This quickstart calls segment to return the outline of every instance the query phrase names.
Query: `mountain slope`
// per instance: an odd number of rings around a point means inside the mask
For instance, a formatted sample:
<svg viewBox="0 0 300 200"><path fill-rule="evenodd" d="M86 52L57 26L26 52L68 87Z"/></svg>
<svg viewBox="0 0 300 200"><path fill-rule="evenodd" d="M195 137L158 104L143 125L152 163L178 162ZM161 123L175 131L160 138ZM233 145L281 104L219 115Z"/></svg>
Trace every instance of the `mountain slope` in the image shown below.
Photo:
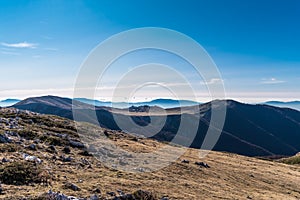
<svg viewBox="0 0 300 200"><path fill-rule="evenodd" d="M292 155L300 151L300 116L300 112L295 110L264 105L254 105L244 104L230 100L219 101L219 103L227 103L227 114L225 124L220 138L214 149L214 150L231 152L251 156ZM53 114L71 119L73 119L71 107L71 100L51 96L50 101L48 97L41 101L39 100L38 106L26 102L36 102L35 98L19 103L13 107L46 114ZM77 109L80 121L83 121L101 125L101 127L108 128L114 130L121 130L114 120L114 116L122 118L127 113L114 113L112 108L98 107L95 108L97 117L96 121L93 117L94 111L85 104L79 103ZM200 148L207 131L210 122L211 102L197 106L185 107L182 109L191 123L199 123L197 134L191 146L195 148ZM180 108L166 109L167 114L166 123L160 132L152 137L161 141L171 141L176 134L180 125L181 115ZM131 112L130 116L138 125L146 126L151 122L147 112L139 113ZM162 121L165 116L156 114L151 116L153 120ZM181 138L182 142L188 139L189 130L186 130L186 135ZM202 116L199 122L193 113L197 112ZM136 133L138 131L130 127L124 131ZM52 101L59 102L53 106Z"/></svg>
<svg viewBox="0 0 300 200"><path fill-rule="evenodd" d="M143 102L132 103L118 102L115 103L102 101L94 100L83 98L75 98L76 101L80 101L80 102L96 106L122 108L127 108L131 106L145 106L143 105L152 106L156 106L161 107L166 109L169 108L173 108L183 106L192 106L197 105L200 103L188 100L183 100L163 99L156 99L151 101Z"/></svg>
<svg viewBox="0 0 300 200"><path fill-rule="evenodd" d="M0 107L6 107L11 106L21 101L22 100L16 99L8 99L0 101Z"/></svg>
<svg viewBox="0 0 300 200"><path fill-rule="evenodd" d="M51 191L80 198L88 198L95 194L99 195L101 200L106 199L111 200L123 193L127 194L132 193L139 189L150 192L155 195L154 200L158 200L164 197L171 199L263 199L300 199L300 165L290 165L227 153L216 152L212 151L205 158L200 159L198 150L185 148L186 152L180 158L164 168L157 171L145 173L137 172L136 173L121 171L108 167L108 163L101 162L88 154L79 146L72 146L71 141L80 141L76 132L75 122L59 117L19 111L14 109L0 109L0 138L9 137L10 142L0 143L0 148L2 161L0 167L0 177L2 193L0 199L42 199L43 193ZM77 126L99 134L91 136L95 144L101 145L106 143L102 136L107 135L114 144L130 152L142 153L155 151L166 145L154 140L136 137L127 133L102 129L85 123L78 123ZM30 166L32 170L27 172L34 176L31 183L25 184L20 182L14 183L14 181L20 181L24 178L33 178L27 174L22 173L22 176L14 176L21 173L24 167ZM183 147L173 147L173 151L163 151L158 153L160 163ZM120 155L114 155L114 152L107 152L107 155L113 156L118 159L122 159L125 166L127 163L139 165L136 160ZM51 185L41 184L38 179L48 171ZM32 163L24 158L24 154L41 159L41 162ZM203 162L208 164L209 168L197 165L194 162ZM30 173L35 172L37 168L41 170L40 174ZM102 151L107 151L104 144ZM12 170L17 166L19 170ZM3 179L7 176L11 179Z"/></svg>
<svg viewBox="0 0 300 200"><path fill-rule="evenodd" d="M268 101L270 102L265 102L264 104L278 107L289 108L294 109L300 111L300 101L283 102L280 101Z"/></svg>

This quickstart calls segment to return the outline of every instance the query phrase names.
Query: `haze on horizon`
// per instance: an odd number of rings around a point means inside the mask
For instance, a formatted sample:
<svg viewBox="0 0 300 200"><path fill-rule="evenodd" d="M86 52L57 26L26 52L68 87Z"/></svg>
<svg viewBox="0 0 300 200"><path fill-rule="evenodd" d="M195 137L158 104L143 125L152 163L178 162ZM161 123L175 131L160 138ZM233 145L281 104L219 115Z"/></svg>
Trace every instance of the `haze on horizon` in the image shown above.
<svg viewBox="0 0 300 200"><path fill-rule="evenodd" d="M0 99L15 98L22 99L33 96L54 95L66 97L72 97L74 84L81 65L91 50L95 48L98 44L114 34L133 28L146 27L162 27L172 29L183 33L194 39L205 48L217 65L223 79L213 79L206 83L194 75L192 66L175 56L168 53L152 50L147 50L132 53L114 63L109 70L96 90L96 99L110 101L113 94L113 89L122 75L131 70L136 66L147 63L162 63L173 67L184 75L196 89L199 103L211 100L205 84L217 84L224 83L227 98L245 102L261 102L273 100L287 101L300 100L300 90L299 86L300 76L300 28L299 24L300 14L300 1L295 0L281 1L238 1L234 0L224 1L183 1L175 2L168 0L162 2L157 0L146 2L134 1L126 2L81 0L77 1L35 1L25 0L17 1L1 0L0 5L0 23L2 28L0 32L0 58L1 74ZM160 98L176 98L167 91L159 87L151 86L138 92L130 101L142 101ZM170 76L165 75L164 82L158 83L166 85L171 84L180 87L184 84ZM137 87L133 83L129 83L123 87ZM141 78L149 74L139 74ZM183 99L190 99L187 94ZM160 72L151 72L158 75Z"/></svg>

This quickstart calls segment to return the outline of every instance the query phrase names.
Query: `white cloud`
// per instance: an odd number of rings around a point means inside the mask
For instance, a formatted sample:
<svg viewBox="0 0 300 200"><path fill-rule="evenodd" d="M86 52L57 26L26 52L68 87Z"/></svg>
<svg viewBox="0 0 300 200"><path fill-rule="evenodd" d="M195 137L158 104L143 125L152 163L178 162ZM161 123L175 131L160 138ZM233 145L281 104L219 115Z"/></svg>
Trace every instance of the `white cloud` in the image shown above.
<svg viewBox="0 0 300 200"><path fill-rule="evenodd" d="M223 80L219 78L213 78L208 81L206 82L201 82L201 85L208 85L219 84L223 84L224 80Z"/></svg>
<svg viewBox="0 0 300 200"><path fill-rule="evenodd" d="M262 78L261 84L276 84L285 83L286 81L275 79L277 78L271 77L273 78L263 79Z"/></svg>
<svg viewBox="0 0 300 200"><path fill-rule="evenodd" d="M2 46L13 48L30 48L32 49L37 47L38 45L38 44L23 42L19 43L1 43Z"/></svg>

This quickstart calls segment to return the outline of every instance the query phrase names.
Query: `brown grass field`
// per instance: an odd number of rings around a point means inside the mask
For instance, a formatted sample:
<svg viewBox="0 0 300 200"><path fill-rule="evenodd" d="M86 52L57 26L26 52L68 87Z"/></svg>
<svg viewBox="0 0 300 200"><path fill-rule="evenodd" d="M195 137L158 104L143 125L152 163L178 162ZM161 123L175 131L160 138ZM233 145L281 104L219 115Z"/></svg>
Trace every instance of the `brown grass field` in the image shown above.
<svg viewBox="0 0 300 200"><path fill-rule="evenodd" d="M5 158L15 162L23 160L21 152L36 156L44 161L40 164L40 169L47 169L53 173L52 180L52 186L48 186L37 183L28 184L19 186L2 184L3 192L0 196L0 199L21 199L24 197L36 197L50 189L54 191L59 191L65 194L80 197L90 197L94 192L96 188L100 189L103 197L109 197L106 192L121 190L126 193L131 193L139 189L150 191L159 198L166 197L170 199L238 199L300 199L300 165L290 165L273 161L269 161L227 153L211 151L205 158L199 159L199 150L185 148L185 154L181 158L162 169L152 172L136 173L115 170L110 168L92 156L82 155L82 149L72 148L69 155L74 159L70 162L64 162L58 159L53 159L53 154L57 157L64 155L63 151L63 145L59 145L55 146L57 151L55 154L46 151L49 144L45 142L38 144L38 148L35 152L24 147L32 142L30 139L25 141L23 145L17 146L10 152L6 151L14 144L0 144L1 151L1 155L0 159ZM149 139L137 139L133 136L119 132L113 131L108 131L111 140L118 146L129 151L136 152L153 152L166 144ZM73 126L73 122L52 116L42 115L38 117L44 120L43 125L39 124L27 126L25 122L21 126L33 129L40 128L37 134L42 134L46 129L51 132L48 128L45 122L54 120L58 123ZM171 151L162 153L158 157L163 163L163 159L170 156L179 150L184 148L173 146ZM64 184L67 182L75 183L82 190L76 191L64 188ZM197 161L202 161L208 164L210 168L199 167L193 163ZM101 137L94 139L95 144L103 144ZM82 164L81 159L87 160L91 166ZM181 163L183 159L189 160L191 163ZM128 162L135 164L137 161L128 159ZM7 163L0 163L2 169ZM98 129L99 132L103 132L103 129ZM64 130L60 127L60 131Z"/></svg>

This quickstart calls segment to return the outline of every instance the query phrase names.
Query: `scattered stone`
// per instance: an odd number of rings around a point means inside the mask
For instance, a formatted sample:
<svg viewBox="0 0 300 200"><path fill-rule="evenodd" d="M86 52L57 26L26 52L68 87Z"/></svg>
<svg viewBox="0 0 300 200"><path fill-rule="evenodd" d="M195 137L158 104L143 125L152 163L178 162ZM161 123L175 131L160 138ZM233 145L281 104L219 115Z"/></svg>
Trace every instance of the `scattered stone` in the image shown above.
<svg viewBox="0 0 300 200"><path fill-rule="evenodd" d="M142 190L139 190L137 191L132 194L135 200L136 199L141 199L154 200L156 199L151 192Z"/></svg>
<svg viewBox="0 0 300 200"><path fill-rule="evenodd" d="M135 200L134 196L131 194L124 194L126 195L122 195L115 200Z"/></svg>
<svg viewBox="0 0 300 200"><path fill-rule="evenodd" d="M128 162L123 159L120 159L119 162L120 165L123 166L128 165Z"/></svg>
<svg viewBox="0 0 300 200"><path fill-rule="evenodd" d="M143 168L134 168L136 171L141 172L145 172L145 169Z"/></svg>
<svg viewBox="0 0 300 200"><path fill-rule="evenodd" d="M100 198L98 197L99 196L95 194L91 196L90 199L91 200L100 200Z"/></svg>
<svg viewBox="0 0 300 200"><path fill-rule="evenodd" d="M62 151L67 154L69 154L71 152L70 147L66 146L65 146Z"/></svg>
<svg viewBox="0 0 300 200"><path fill-rule="evenodd" d="M76 148L84 148L85 147L83 143L77 141L71 140L69 140L69 143L71 147Z"/></svg>
<svg viewBox="0 0 300 200"><path fill-rule="evenodd" d="M34 142L35 144L39 144L40 143L40 139L35 139Z"/></svg>
<svg viewBox="0 0 300 200"><path fill-rule="evenodd" d="M50 145L47 149L48 152L53 153L57 153L57 151L54 145Z"/></svg>
<svg viewBox="0 0 300 200"><path fill-rule="evenodd" d="M63 162L71 162L73 160L70 156L66 157L64 157L63 155L60 157Z"/></svg>
<svg viewBox="0 0 300 200"><path fill-rule="evenodd" d="M10 139L5 135L0 134L0 143L11 143L11 139Z"/></svg>
<svg viewBox="0 0 300 200"><path fill-rule="evenodd" d="M27 147L31 150L36 151L36 149L37 149L35 144L31 144Z"/></svg>
<svg viewBox="0 0 300 200"><path fill-rule="evenodd" d="M9 162L10 162L8 159L4 158L3 157L1 161L4 163Z"/></svg>
<svg viewBox="0 0 300 200"><path fill-rule="evenodd" d="M108 195L112 196L116 196L116 193L114 192L107 192Z"/></svg>
<svg viewBox="0 0 300 200"><path fill-rule="evenodd" d="M109 137L109 134L107 130L104 130L104 135L107 137Z"/></svg>
<svg viewBox="0 0 300 200"><path fill-rule="evenodd" d="M195 162L196 165L207 168L211 168L210 167L207 163L203 162Z"/></svg>
<svg viewBox="0 0 300 200"><path fill-rule="evenodd" d="M42 161L42 160L35 156L31 156L25 153L23 155L24 160L34 162L41 163Z"/></svg>
<svg viewBox="0 0 300 200"><path fill-rule="evenodd" d="M76 185L72 183L68 182L66 184L65 182L64 188L73 190L74 191L80 191L81 189Z"/></svg>
<svg viewBox="0 0 300 200"><path fill-rule="evenodd" d="M96 193L101 193L101 190L98 188L97 188L93 191Z"/></svg>
<svg viewBox="0 0 300 200"><path fill-rule="evenodd" d="M92 154L91 154L86 150L84 150L78 153L81 155L84 156L92 156Z"/></svg>
<svg viewBox="0 0 300 200"><path fill-rule="evenodd" d="M123 191L118 189L117 192L118 192L120 196L124 196L125 194Z"/></svg>
<svg viewBox="0 0 300 200"><path fill-rule="evenodd" d="M59 192L52 192L50 189L49 192L39 197L39 199L47 199L51 200L49 199L53 200L51 199L56 200L82 200L82 199L71 196L67 196Z"/></svg>
<svg viewBox="0 0 300 200"><path fill-rule="evenodd" d="M187 160L182 160L182 163L187 163L187 164L191 161Z"/></svg>

